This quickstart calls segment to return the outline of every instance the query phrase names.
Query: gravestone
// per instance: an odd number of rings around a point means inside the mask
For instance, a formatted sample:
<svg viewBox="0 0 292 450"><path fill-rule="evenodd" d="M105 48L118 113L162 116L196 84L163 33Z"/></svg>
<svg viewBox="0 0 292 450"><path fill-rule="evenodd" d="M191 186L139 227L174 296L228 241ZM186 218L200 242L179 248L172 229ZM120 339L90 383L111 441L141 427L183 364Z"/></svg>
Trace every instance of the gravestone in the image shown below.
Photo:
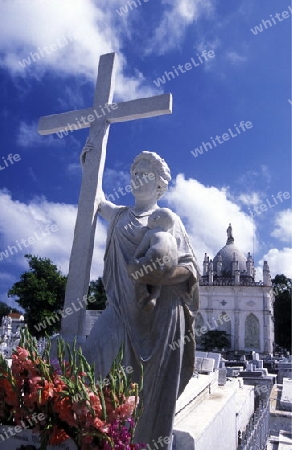
<svg viewBox="0 0 292 450"><path fill-rule="evenodd" d="M195 362L195 371L197 371L199 373L205 373L209 374L209 373L213 372L214 368L215 360L211 358L197 357L196 355Z"/></svg>
<svg viewBox="0 0 292 450"><path fill-rule="evenodd" d="M214 361L214 366L213 370L218 370L220 366L221 359L222 357L220 353L208 352L196 351L196 358L202 358L213 359Z"/></svg>
<svg viewBox="0 0 292 450"><path fill-rule="evenodd" d="M240 373L239 369L238 369L231 367L226 367L227 373L227 377L238 377Z"/></svg>
<svg viewBox="0 0 292 450"><path fill-rule="evenodd" d="M286 378L284 378L283 381L283 387L281 395L280 403L281 407L283 410L292 411L292 379Z"/></svg>
<svg viewBox="0 0 292 450"><path fill-rule="evenodd" d="M93 107L77 111L43 117L39 121L38 131L42 136L73 129L90 128L89 140L92 144L92 150L81 157L83 158L83 172L73 244L71 252L68 278L66 288L64 310L78 300L87 295L90 278L90 270L92 261L97 215L96 213L98 209L106 154L106 148L110 124L114 123L158 116L172 113L172 98L170 94L166 94L153 97L117 103L112 103L114 90L116 58L114 52L100 56L96 86L94 97ZM72 341L77 334L79 343L84 342L86 334L85 325L85 309L81 307L81 310L62 319L61 335L68 341Z"/></svg>
<svg viewBox="0 0 292 450"><path fill-rule="evenodd" d="M226 384L227 374L227 369L225 368L219 368L218 371L219 375L218 373L218 385L221 386L225 385Z"/></svg>
<svg viewBox="0 0 292 450"><path fill-rule="evenodd" d="M221 358L222 358L220 353L209 352L207 355L208 358L210 358L214 359L215 363L214 364L214 370L218 370L220 366Z"/></svg>
<svg viewBox="0 0 292 450"><path fill-rule="evenodd" d="M196 351L196 357L207 358L208 352Z"/></svg>

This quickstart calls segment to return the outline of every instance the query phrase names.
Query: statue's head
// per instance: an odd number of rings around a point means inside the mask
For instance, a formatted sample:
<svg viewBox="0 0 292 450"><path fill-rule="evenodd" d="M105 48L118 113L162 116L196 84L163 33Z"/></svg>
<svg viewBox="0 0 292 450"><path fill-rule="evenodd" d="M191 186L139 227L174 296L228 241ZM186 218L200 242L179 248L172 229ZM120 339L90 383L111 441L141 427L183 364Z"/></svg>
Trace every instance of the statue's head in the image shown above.
<svg viewBox="0 0 292 450"><path fill-rule="evenodd" d="M137 180L142 186L148 184L154 180L155 180L155 187L157 194L157 199L161 198L164 194L168 188L168 184L171 179L170 169L164 159L162 159L156 152L143 151L135 158L131 166L131 177L133 181L137 184Z"/></svg>
<svg viewBox="0 0 292 450"><path fill-rule="evenodd" d="M147 223L148 228L153 229L158 228L162 229L167 232L169 230L173 227L174 223L174 217L173 213L170 209L166 208L158 208L149 216L148 221L148 225Z"/></svg>

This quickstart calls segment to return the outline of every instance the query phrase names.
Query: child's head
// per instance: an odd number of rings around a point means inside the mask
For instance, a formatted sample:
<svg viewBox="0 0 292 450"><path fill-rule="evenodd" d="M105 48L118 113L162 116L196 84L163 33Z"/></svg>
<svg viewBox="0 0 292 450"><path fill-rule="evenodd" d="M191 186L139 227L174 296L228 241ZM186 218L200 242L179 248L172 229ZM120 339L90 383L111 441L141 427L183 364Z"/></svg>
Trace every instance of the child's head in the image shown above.
<svg viewBox="0 0 292 450"><path fill-rule="evenodd" d="M161 228L165 231L167 231L173 226L174 222L174 218L173 214L171 210L167 208L161 208L157 209L149 216L148 221L148 228L153 229L157 228Z"/></svg>

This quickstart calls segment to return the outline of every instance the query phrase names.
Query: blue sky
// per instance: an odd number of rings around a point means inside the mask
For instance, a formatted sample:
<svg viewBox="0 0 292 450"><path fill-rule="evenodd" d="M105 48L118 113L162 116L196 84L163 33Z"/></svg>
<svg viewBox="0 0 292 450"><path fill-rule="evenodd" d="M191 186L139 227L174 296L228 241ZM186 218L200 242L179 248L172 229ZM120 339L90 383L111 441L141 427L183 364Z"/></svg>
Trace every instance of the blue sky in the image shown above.
<svg viewBox="0 0 292 450"><path fill-rule="evenodd" d="M274 277L278 272L292 277L291 252L291 26L292 5L288 0L236 0L229 2L214 0L138 0L130 6L125 0L59 0L12 0L0 2L0 86L1 90L0 207L0 300L7 301L6 292L27 267L24 254L28 253L51 258L63 272L67 273L81 179L79 156L88 134L88 130L78 130L61 139L56 135L40 137L37 133L38 117L92 106L99 55L116 51L119 59L114 100L121 101L171 92L174 100L172 115L111 125L103 187L108 196L129 183L129 168L134 157L142 150L157 151L168 163L172 172L172 182L168 193L160 204L174 209L183 219L200 263L206 251L212 258L225 243L227 225L232 222L236 244L246 254L253 249L258 281L262 278L262 262L267 259ZM101 275L106 229L106 223L98 221L92 270L92 280ZM118 204L133 204L133 197L129 194L116 198Z"/></svg>

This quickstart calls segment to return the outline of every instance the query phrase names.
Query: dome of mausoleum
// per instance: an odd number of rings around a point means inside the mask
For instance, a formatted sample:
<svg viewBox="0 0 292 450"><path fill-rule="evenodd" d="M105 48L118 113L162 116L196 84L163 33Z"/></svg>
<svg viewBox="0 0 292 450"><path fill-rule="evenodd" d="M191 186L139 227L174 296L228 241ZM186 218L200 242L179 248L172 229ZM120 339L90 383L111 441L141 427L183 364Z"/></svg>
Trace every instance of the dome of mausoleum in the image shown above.
<svg viewBox="0 0 292 450"><path fill-rule="evenodd" d="M221 255L222 261L222 272L229 273L227 272L232 272L232 261L238 261L238 268L241 272L246 271L246 262L247 260L243 253L236 247L234 243L230 243L232 244L227 244L218 252L213 261L214 269L216 271L217 264L219 256L220 255Z"/></svg>

